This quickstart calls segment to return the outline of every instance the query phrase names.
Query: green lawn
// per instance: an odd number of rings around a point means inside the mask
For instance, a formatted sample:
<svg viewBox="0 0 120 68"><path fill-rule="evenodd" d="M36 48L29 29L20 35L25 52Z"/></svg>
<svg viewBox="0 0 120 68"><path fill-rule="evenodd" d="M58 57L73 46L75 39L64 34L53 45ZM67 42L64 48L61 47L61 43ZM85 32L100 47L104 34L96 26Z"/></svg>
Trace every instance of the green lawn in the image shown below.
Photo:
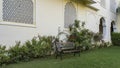
<svg viewBox="0 0 120 68"><path fill-rule="evenodd" d="M80 57L76 55L75 57L70 54L69 55L65 55L63 59L63 60L58 59L54 59L54 57L51 57L42 59L38 59L28 62L23 62L16 64L12 64L5 67L3 68L120 68L120 47L114 46L113 47L98 49L93 50L81 53L81 56Z"/></svg>

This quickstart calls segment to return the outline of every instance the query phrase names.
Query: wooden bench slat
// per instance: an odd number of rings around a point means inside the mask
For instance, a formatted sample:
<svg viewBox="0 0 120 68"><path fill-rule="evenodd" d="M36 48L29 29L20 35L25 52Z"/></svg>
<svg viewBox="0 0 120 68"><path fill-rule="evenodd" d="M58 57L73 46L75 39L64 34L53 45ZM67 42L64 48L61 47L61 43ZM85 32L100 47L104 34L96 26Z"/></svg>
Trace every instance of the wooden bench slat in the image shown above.
<svg viewBox="0 0 120 68"><path fill-rule="evenodd" d="M75 44L72 42L60 43L62 42L56 42L55 44L55 48L54 48L56 55L56 59L57 57L57 56L61 56L61 60L62 58L62 54L67 53L74 53L75 56L75 53L79 53L80 55L80 49L77 48L77 50Z"/></svg>

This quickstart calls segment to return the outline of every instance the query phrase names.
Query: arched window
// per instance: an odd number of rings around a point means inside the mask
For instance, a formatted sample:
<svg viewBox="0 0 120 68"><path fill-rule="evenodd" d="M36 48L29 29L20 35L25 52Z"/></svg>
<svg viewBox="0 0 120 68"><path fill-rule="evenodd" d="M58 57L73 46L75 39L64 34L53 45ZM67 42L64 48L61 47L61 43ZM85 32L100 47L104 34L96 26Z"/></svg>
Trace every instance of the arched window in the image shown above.
<svg viewBox="0 0 120 68"><path fill-rule="evenodd" d="M111 23L111 33L114 32L115 32L116 27L115 26L115 22L113 20Z"/></svg>
<svg viewBox="0 0 120 68"><path fill-rule="evenodd" d="M11 22L22 23L29 24L33 24L33 1L31 0L3 0L3 21Z"/></svg>
<svg viewBox="0 0 120 68"><path fill-rule="evenodd" d="M103 38L105 38L106 32L106 23L104 18L102 18L104 17L100 18L99 30L99 34L100 32L103 36Z"/></svg>
<svg viewBox="0 0 120 68"><path fill-rule="evenodd" d="M72 3L70 2L68 2L65 6L64 19L64 27L67 28L68 28L70 24L73 24L75 19L76 19L76 9Z"/></svg>
<svg viewBox="0 0 120 68"><path fill-rule="evenodd" d="M101 19L100 18L99 30L100 33L103 34L103 24Z"/></svg>

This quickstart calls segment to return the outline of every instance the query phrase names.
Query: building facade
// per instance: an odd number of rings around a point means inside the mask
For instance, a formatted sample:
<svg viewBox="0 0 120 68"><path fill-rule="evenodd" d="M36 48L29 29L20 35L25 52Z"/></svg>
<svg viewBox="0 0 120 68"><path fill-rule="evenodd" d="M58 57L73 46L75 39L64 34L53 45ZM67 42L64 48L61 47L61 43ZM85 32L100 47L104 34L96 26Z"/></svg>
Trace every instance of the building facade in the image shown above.
<svg viewBox="0 0 120 68"><path fill-rule="evenodd" d="M40 35L47 35L45 36L51 35L56 36L60 30L61 31L66 30L70 24L73 24L76 19L86 23L85 27L95 32L101 32L103 35L103 39L106 41L110 41L111 39L111 32L116 31L117 31L115 24L116 24L116 10L117 6L116 4L116 0L90 0L90 3L84 5L81 3L80 2L78 3L71 0L0 0L0 44L6 45L7 46L11 46L15 44L15 41L20 41L24 43L27 40L29 40L35 36Z"/></svg>
<svg viewBox="0 0 120 68"><path fill-rule="evenodd" d="M118 4L117 13L117 20L116 24L117 28L117 32L120 32L120 0L118 0Z"/></svg>

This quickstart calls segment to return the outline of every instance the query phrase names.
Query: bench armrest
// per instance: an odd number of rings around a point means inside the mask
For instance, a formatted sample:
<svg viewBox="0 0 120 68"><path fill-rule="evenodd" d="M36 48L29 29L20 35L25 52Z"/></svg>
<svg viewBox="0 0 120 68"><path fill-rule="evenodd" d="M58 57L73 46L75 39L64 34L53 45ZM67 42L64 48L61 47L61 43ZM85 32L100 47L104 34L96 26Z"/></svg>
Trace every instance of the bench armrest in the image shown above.
<svg viewBox="0 0 120 68"><path fill-rule="evenodd" d="M55 43L53 48L55 52L61 52L62 51L62 47L63 45L59 42L57 42Z"/></svg>

